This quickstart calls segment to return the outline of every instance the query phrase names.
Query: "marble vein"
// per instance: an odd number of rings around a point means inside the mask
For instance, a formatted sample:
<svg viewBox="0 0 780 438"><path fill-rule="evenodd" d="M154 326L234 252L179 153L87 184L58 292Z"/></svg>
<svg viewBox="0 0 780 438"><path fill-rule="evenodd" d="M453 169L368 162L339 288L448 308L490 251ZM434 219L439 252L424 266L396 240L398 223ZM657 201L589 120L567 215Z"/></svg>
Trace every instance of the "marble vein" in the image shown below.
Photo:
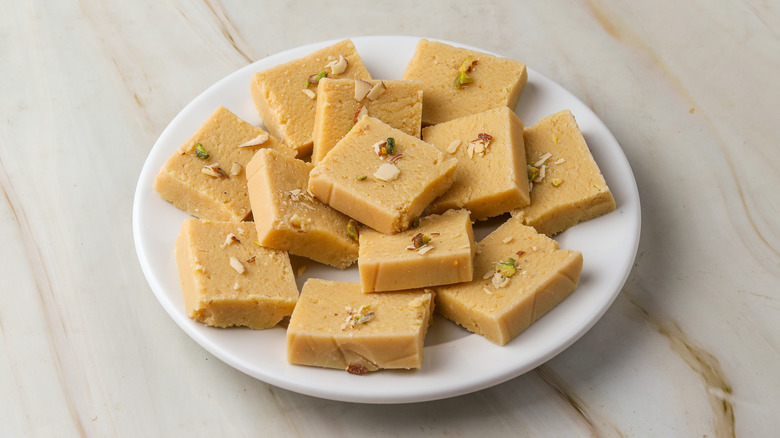
<svg viewBox="0 0 780 438"><path fill-rule="evenodd" d="M24 258L34 273L35 288L42 308L46 316L45 321L47 325L44 331L52 355L53 367L56 371L59 388L63 395L74 425L81 436L85 436L85 430L79 416L78 411L66 381L59 345L49 334L54 333L61 333L66 336L67 327L61 319L56 309L51 308L50 303L54 302L54 293L51 278L30 224L1 157L0 158L0 187L5 201L13 215L15 223L24 243ZM1 143L0 150L4 150Z"/></svg>
<svg viewBox="0 0 780 438"><path fill-rule="evenodd" d="M736 421L734 409L731 400L733 392L732 386L722 369L719 360L712 354L699 346L686 335L677 323L671 320L663 321L653 316L640 304L636 298L624 291L629 301L648 324L669 342L671 348L702 380L707 390L707 397L713 412L713 425L717 437L736 437Z"/></svg>
<svg viewBox="0 0 780 438"><path fill-rule="evenodd" d="M605 31L616 40L625 45L636 49L645 55L653 65L659 69L667 80L680 94L683 99L689 103L692 109L701 107L688 91L683 83L660 54L655 50L625 23L619 19L597 0L588 0L588 5L594 16ZM715 142L728 167L740 200L740 206L753 232L763 246L773 253L776 257L780 257L780 250L774 247L757 225L753 213L746 200L744 186L728 148L716 125L705 111L698 111L697 116L702 119L716 137ZM766 265L771 269L776 268L775 264ZM763 260L759 255L758 260Z"/></svg>
<svg viewBox="0 0 780 438"><path fill-rule="evenodd" d="M240 34L226 13L219 0L203 0L213 15L217 22L220 30L227 42L249 63L255 61L254 57L250 55L251 50L248 44L241 38Z"/></svg>
<svg viewBox="0 0 780 438"><path fill-rule="evenodd" d="M578 397L555 372L553 372L549 365L544 364L534 369L535 374L547 385L554 391L556 395L566 403L571 409L569 410L584 424L591 435L595 437L623 437L625 436L614 424L608 424L609 428L608 430L598 424L606 421L594 422L594 416L587 404Z"/></svg>

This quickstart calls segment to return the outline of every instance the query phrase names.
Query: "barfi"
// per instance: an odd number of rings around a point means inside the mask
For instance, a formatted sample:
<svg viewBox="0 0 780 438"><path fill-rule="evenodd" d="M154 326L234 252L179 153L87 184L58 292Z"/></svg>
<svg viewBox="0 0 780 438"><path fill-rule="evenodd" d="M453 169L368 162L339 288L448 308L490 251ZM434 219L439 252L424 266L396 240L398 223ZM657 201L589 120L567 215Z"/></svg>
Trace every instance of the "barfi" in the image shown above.
<svg viewBox="0 0 780 438"><path fill-rule="evenodd" d="M433 215L420 218L418 226L397 234L391 235L380 233L369 228L362 229L359 238L359 255L358 262L361 285L363 292L387 291L417 288L471 281L473 276L473 259L476 246L469 212L465 210L451 210L441 215Z"/></svg>
<svg viewBox="0 0 780 438"><path fill-rule="evenodd" d="M577 287L582 267L582 256L580 252L559 249L557 242L524 225L517 219L511 218L478 244L479 250L474 260L475 278L472 282L434 288L436 292L436 308L443 316L499 345L504 345L557 305Z"/></svg>
<svg viewBox="0 0 780 438"><path fill-rule="evenodd" d="M305 282L287 330L287 358L290 363L346 370L354 375L382 369L404 369L421 368L423 357L423 343L432 315L435 295L429 290L422 289L378 294L363 294L358 283L330 281L312 278Z"/></svg>
<svg viewBox="0 0 780 438"><path fill-rule="evenodd" d="M403 75L403 80L416 80L423 83L423 125L433 125L475 113L502 106L514 108L527 82L527 73L526 66L520 62L438 42L421 39Z"/></svg>
<svg viewBox="0 0 780 438"><path fill-rule="evenodd" d="M310 174L308 188L317 198L358 221L381 232L391 234L407 229L429 203L449 189L453 181L457 160L446 156L435 147L388 125L375 118L368 116L362 118L322 161L318 162Z"/></svg>
<svg viewBox="0 0 780 438"><path fill-rule="evenodd" d="M422 103L423 96L421 84L411 81L379 80L330 79L326 78L320 81L318 86L313 134L313 150L311 162L315 164L324 157L363 115L370 115L408 134L419 138L421 131Z"/></svg>
<svg viewBox="0 0 780 438"><path fill-rule="evenodd" d="M172 203L178 208L198 218L219 221L241 221L248 217L250 210L249 198L246 193L246 179L244 173L244 168L257 150L267 148L278 150L286 154L293 154L292 150L279 142L262 129L245 122L225 107L219 106L191 137L172 154L163 166L154 181L154 188L162 198Z"/></svg>
<svg viewBox="0 0 780 438"><path fill-rule="evenodd" d="M528 178L531 182L530 202L528 206L513 211L512 215L518 218L525 224L534 227L538 232L551 236L561 232L581 222L589 220L613 211L616 207L615 201L588 147L572 113L567 109L542 119L538 123L524 131L524 139L528 164Z"/></svg>
<svg viewBox="0 0 780 438"><path fill-rule="evenodd" d="M509 212L514 209L528 205L530 201L523 136L523 124L509 107L500 107L480 113L460 118L436 125L427 127L422 130L423 140L434 145L444 152L458 159L455 181L449 191L429 205L430 213L440 213L449 209L464 208L470 210L473 220L482 220Z"/></svg>
<svg viewBox="0 0 780 438"><path fill-rule="evenodd" d="M350 227L355 227L348 217L313 198L307 191L308 178L312 165L301 160L270 150L264 150L258 152L247 167L248 189L259 243L267 247L286 250L293 254L301 256L342 269L346 268L355 262L358 256L357 234L350 235Z"/></svg>
<svg viewBox="0 0 780 438"><path fill-rule="evenodd" d="M284 251L263 248L256 244L256 234L252 222L217 222L188 218L183 223L176 242L175 256L182 288L186 314L194 320L215 327L245 326L255 329L265 329L273 327L292 312L298 297L298 291L294 278L288 254Z"/></svg>
<svg viewBox="0 0 780 438"><path fill-rule="evenodd" d="M344 40L314 52L309 55L268 69L257 73L253 76L250 87L250 93L259 114L262 118L266 127L271 133L297 152L298 157L306 156L311 152L318 82L324 77L335 78L372 79L351 40Z"/></svg>

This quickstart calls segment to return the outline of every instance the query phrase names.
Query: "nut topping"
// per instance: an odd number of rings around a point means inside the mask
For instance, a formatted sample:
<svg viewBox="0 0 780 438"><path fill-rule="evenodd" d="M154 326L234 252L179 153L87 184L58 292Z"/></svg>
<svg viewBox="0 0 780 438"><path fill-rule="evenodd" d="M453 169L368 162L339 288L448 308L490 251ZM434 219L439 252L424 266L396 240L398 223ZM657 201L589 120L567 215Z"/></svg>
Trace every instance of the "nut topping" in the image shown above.
<svg viewBox="0 0 780 438"><path fill-rule="evenodd" d="M270 137L268 133L264 132L254 138L245 142L238 146L240 148L246 147L257 146L263 144L268 141Z"/></svg>

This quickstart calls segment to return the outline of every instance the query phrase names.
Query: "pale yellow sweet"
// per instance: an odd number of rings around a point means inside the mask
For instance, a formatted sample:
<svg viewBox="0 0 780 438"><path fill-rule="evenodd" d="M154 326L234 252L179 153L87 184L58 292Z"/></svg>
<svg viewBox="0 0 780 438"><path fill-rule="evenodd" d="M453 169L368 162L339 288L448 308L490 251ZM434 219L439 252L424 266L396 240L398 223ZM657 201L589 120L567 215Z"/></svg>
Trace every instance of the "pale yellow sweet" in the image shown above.
<svg viewBox="0 0 780 438"><path fill-rule="evenodd" d="M308 178L312 165L301 160L281 154L272 150L258 151L247 167L247 185L259 242L263 246L286 250L293 254L301 256L342 269L346 268L355 262L358 256L358 242L349 236L347 230L350 218L311 197L307 191Z"/></svg>
<svg viewBox="0 0 780 438"><path fill-rule="evenodd" d="M369 116L361 119L324 159L318 163L310 173L308 189L320 200L362 223L384 233L394 233L407 229L413 220L420 215L429 203L448 190L453 181L457 160L446 156L435 147L388 125L375 118ZM389 137L395 140L395 155L384 156L377 152Z"/></svg>
<svg viewBox="0 0 780 438"><path fill-rule="evenodd" d="M359 374L380 369L406 369L421 368L423 357L423 343L430 322L434 304L434 297L431 291L421 289L378 294L363 294L358 283L330 281L312 278L306 281L295 309L291 317L287 331L287 358L290 363L347 370L352 373Z"/></svg>
<svg viewBox="0 0 780 438"><path fill-rule="evenodd" d="M561 232L578 223L592 219L615 210L616 206L615 201L589 149L572 113L567 109L544 118L533 126L525 129L524 134L526 153L530 174L533 179L529 205L513 211L512 215L541 233L551 236Z"/></svg>
<svg viewBox="0 0 780 438"><path fill-rule="evenodd" d="M287 252L257 246L254 225L250 222L216 222L187 218L183 223L176 242L175 255L187 315L194 320L215 327L245 326L255 329L264 329L273 327L292 312L298 297L298 292Z"/></svg>
<svg viewBox="0 0 780 438"><path fill-rule="evenodd" d="M330 79L326 78L318 83L315 119L313 131L313 150L311 162L315 164L324 157L351 128L363 114L378 118L389 125L415 137L420 138L423 96L421 84L412 81L376 80L365 81L372 87L378 87L375 93L364 96L359 92L360 100L356 100L356 84L363 85L353 79Z"/></svg>
<svg viewBox="0 0 780 438"><path fill-rule="evenodd" d="M267 128L271 133L297 152L297 157L303 157L309 154L312 148L312 133L314 125L316 96L318 86L314 84L307 87L307 79L324 71L331 78L371 79L354 45L351 40L344 40L329 46L318 50L304 57L278 65L257 73L253 76L250 86L250 92L255 105ZM342 56L347 63L345 70L335 74L333 68L325 67L332 61L338 61ZM309 90L314 94L314 99L307 94Z"/></svg>
<svg viewBox="0 0 780 438"><path fill-rule="evenodd" d="M478 244L479 251L474 260L475 278L472 282L433 288L436 292L436 310L447 318L499 345L504 345L557 305L574 291L578 283L583 260L580 252L559 249L557 242L520 223L517 219L511 218ZM510 258L514 260L517 272L508 277L501 274L496 275L498 262L507 262Z"/></svg>
<svg viewBox="0 0 780 438"><path fill-rule="evenodd" d="M359 239L360 245L358 262L362 292L392 291L471 281L473 276L473 259L476 246L469 212L465 210L451 210L441 215L433 215L420 218L419 226L393 235L383 234L368 228L362 228Z"/></svg>
<svg viewBox="0 0 780 438"><path fill-rule="evenodd" d="M423 140L432 144L441 150L458 159L455 181L449 191L430 204L429 211L433 213L440 213L449 209L464 208L469 210L473 219L481 220L500 215L529 204L529 191L523 137L523 124L509 107L500 107L494 109L460 118L436 125L427 127L422 130Z"/></svg>
<svg viewBox="0 0 780 438"><path fill-rule="evenodd" d="M526 66L518 61L487 54L438 42L421 39L403 75L403 80L416 80L423 83L423 125L431 125L502 106L514 108L527 82ZM459 67L471 57L477 62L467 74L473 81L458 88L454 83L459 74Z"/></svg>
<svg viewBox="0 0 780 438"><path fill-rule="evenodd" d="M285 154L295 153L269 135L265 131L242 120L228 109L220 105L192 136L169 157L155 178L154 187L161 197L192 216L204 219L227 221L242 221L250 214L249 199L246 192L246 178L244 174L244 168L257 150L268 148L278 150ZM201 144L203 149L209 154L208 158L198 158L196 151L196 144ZM268 139L254 146L240 147L246 143L256 143Z"/></svg>

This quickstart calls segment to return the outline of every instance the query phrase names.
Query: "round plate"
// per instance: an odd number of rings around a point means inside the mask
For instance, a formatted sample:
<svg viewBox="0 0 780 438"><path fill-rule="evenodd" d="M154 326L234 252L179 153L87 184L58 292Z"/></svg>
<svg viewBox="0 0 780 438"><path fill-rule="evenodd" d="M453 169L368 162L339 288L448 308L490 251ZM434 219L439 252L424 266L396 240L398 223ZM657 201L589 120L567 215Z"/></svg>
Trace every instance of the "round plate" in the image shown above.
<svg viewBox="0 0 780 438"><path fill-rule="evenodd" d="M205 349L234 368L265 382L297 392L328 399L369 403L399 403L441 399L480 390L514 378L544 363L580 338L604 313L619 293L630 271L637 251L640 229L640 207L636 183L627 159L611 132L588 107L562 87L532 69L528 69L528 82L515 111L527 127L545 116L564 109L572 111L616 200L617 211L578 225L555 237L561 247L583 252L584 263L579 286L568 298L505 346L498 346L438 316L429 330L425 343L423 369L407 371L389 370L355 376L340 370L291 365L286 362L285 329L281 327L265 330L211 328L191 320L186 316L174 256L174 243L182 222L187 215L159 197L152 187L154 178L166 159L200 126L218 105L223 105L248 122L260 126L262 122L255 109L249 93L250 79L254 73L284 62L302 57L336 41L326 41L289 50L258 61L231 74L206 90L183 109L163 132L152 149L141 172L134 199L133 232L139 261L149 284L165 310L184 331ZM352 38L372 78L399 80L420 38L394 36ZM299 287L309 277L359 282L357 268L341 271L307 261L309 266L303 277L297 279ZM474 225L477 238L481 239L500 223L495 220Z"/></svg>

